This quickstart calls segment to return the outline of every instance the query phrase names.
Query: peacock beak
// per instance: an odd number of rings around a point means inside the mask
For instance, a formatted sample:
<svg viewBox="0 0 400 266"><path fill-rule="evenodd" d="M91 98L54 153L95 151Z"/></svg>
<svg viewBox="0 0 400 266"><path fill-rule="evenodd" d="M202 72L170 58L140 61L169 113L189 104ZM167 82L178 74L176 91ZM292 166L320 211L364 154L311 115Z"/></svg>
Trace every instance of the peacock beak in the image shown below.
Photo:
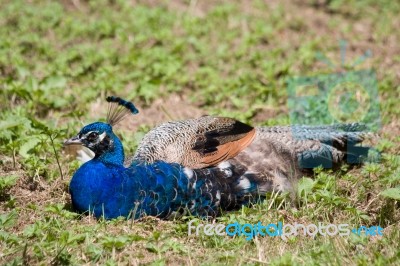
<svg viewBox="0 0 400 266"><path fill-rule="evenodd" d="M78 160L84 163L94 158L95 156L94 152L87 148L81 139L77 136L74 137L69 139L63 142L63 152L67 155L74 157Z"/></svg>
<svg viewBox="0 0 400 266"><path fill-rule="evenodd" d="M66 147L64 146L75 145L82 145L84 144L81 139L77 136L74 137L69 139L64 142L63 146Z"/></svg>

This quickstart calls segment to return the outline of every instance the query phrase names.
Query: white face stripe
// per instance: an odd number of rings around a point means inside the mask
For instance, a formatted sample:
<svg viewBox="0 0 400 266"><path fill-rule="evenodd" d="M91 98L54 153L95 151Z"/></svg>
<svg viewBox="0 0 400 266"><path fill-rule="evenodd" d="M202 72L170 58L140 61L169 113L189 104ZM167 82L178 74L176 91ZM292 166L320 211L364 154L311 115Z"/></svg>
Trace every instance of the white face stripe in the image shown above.
<svg viewBox="0 0 400 266"><path fill-rule="evenodd" d="M85 139L92 133L96 131L90 131L85 134L83 136Z"/></svg>
<svg viewBox="0 0 400 266"><path fill-rule="evenodd" d="M106 136L107 135L106 132L103 132L103 133L99 135L99 141L101 142Z"/></svg>
<svg viewBox="0 0 400 266"><path fill-rule="evenodd" d="M104 132L98 136L99 142L101 142L106 136L107 135L106 132ZM84 137L85 139L92 133L97 131L91 131L87 132L85 135L84 133Z"/></svg>

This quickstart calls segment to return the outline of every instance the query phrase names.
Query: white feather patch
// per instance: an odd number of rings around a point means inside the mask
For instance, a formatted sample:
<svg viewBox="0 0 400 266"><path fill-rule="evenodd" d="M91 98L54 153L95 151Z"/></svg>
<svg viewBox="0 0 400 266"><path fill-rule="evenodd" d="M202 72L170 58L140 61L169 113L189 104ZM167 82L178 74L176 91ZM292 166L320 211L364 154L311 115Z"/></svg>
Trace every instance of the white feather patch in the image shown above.
<svg viewBox="0 0 400 266"><path fill-rule="evenodd" d="M185 167L183 170L183 171L188 178L189 179L193 178L194 173L192 169Z"/></svg>
<svg viewBox="0 0 400 266"><path fill-rule="evenodd" d="M226 169L231 167L231 165L228 161L224 161L220 163L216 166L221 169Z"/></svg>
<svg viewBox="0 0 400 266"><path fill-rule="evenodd" d="M218 190L216 194L216 197L218 201L221 200L221 192Z"/></svg>
<svg viewBox="0 0 400 266"><path fill-rule="evenodd" d="M216 166L223 172L224 172L225 176L223 177L227 178L231 177L233 174L231 168L231 164L229 162L225 161L220 163Z"/></svg>
<svg viewBox="0 0 400 266"><path fill-rule="evenodd" d="M85 163L85 162L89 161L94 158L95 155L94 152L87 148L82 146L81 148L76 151L76 159L80 161L81 163Z"/></svg>
<svg viewBox="0 0 400 266"><path fill-rule="evenodd" d="M243 189L249 189L251 187L251 183L249 179L243 176L241 178L240 176L239 183L237 186Z"/></svg>

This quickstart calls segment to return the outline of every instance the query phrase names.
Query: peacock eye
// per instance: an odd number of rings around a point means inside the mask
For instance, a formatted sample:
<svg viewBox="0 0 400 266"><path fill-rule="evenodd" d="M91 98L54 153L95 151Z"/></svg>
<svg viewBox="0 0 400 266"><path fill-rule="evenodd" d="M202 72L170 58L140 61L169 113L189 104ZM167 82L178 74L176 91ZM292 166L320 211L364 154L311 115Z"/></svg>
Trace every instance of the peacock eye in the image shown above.
<svg viewBox="0 0 400 266"><path fill-rule="evenodd" d="M87 140L90 141L92 141L96 139L97 139L97 138L99 134L96 132L92 132L87 136Z"/></svg>

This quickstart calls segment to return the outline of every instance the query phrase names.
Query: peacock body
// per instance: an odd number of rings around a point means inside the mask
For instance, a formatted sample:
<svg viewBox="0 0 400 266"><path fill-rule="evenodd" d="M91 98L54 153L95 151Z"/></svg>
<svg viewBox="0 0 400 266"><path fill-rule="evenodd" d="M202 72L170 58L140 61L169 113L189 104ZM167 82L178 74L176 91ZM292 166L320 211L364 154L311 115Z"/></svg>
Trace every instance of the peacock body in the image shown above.
<svg viewBox="0 0 400 266"><path fill-rule="evenodd" d="M79 211L92 213L97 217L103 216L108 219L120 216L138 218L148 215L166 219L188 214L205 217L218 215L221 211L234 209L250 202L255 202L264 196L266 192L290 190L297 178L301 176L305 169L321 165L329 167L351 158L352 162L358 162L367 152L369 148L358 146L365 134L359 124L314 127L308 126L280 127L264 127L254 128L233 119L208 116L195 119L165 123L151 130L144 138L128 166L124 166L125 158L122 143L112 130L112 125L117 124L128 112L137 113L136 108L132 104L117 97L109 97L108 101L120 107L112 109L107 123L96 122L83 127L78 135L65 142L65 145L84 145L96 154L93 159L83 164L74 174L70 183L70 192L73 206Z"/></svg>
<svg viewBox="0 0 400 266"><path fill-rule="evenodd" d="M95 158L83 164L75 173L70 183L70 191L73 205L79 212L91 212L97 217L103 216L108 219L120 216L139 218L146 215L168 218L180 216L184 214L191 214L205 217L217 215L221 209L231 209L250 201L259 193L257 184L255 180L247 180L244 184L241 179L243 172L228 164L217 167L193 170L174 163L168 163L161 161L156 161L150 164L135 161L128 167L123 166L124 159L123 146L109 124L97 122L86 126L79 132L78 136L69 140L66 144L80 142L95 151Z"/></svg>

